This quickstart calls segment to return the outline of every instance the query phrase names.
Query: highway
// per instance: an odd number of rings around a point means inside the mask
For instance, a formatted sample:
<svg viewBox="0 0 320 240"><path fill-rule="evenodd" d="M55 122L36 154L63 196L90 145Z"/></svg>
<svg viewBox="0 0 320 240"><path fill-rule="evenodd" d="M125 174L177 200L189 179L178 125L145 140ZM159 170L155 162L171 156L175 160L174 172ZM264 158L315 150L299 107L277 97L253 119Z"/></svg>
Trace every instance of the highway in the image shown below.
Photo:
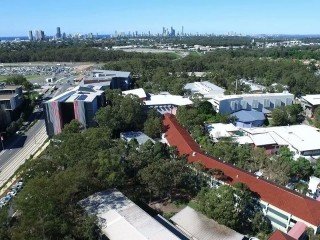
<svg viewBox="0 0 320 240"><path fill-rule="evenodd" d="M11 145L7 146L6 150L0 152L0 187L4 186L3 185L26 160L38 150L48 137L46 133L44 120L40 119L23 135L18 137Z"/></svg>

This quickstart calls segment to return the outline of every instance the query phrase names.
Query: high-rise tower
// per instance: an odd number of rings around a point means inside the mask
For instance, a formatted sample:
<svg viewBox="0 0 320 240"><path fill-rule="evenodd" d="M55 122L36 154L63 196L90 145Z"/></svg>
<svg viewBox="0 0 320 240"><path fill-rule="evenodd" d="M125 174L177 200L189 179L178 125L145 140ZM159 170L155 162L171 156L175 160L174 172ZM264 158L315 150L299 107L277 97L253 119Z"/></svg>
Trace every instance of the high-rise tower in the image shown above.
<svg viewBox="0 0 320 240"><path fill-rule="evenodd" d="M31 30L29 32L29 40L31 41L35 40L33 38L33 34Z"/></svg>
<svg viewBox="0 0 320 240"><path fill-rule="evenodd" d="M56 38L60 39L61 37L61 31L60 27L57 27L56 36Z"/></svg>

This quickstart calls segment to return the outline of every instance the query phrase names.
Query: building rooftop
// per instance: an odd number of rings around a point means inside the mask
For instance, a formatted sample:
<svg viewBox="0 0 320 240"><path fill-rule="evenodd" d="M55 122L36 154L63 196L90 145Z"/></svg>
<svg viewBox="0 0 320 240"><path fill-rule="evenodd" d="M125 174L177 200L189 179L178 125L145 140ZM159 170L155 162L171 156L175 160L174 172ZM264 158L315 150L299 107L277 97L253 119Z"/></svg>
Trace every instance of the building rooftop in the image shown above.
<svg viewBox="0 0 320 240"><path fill-rule="evenodd" d="M0 85L0 90L16 90L18 88L23 87L20 85L3 85L5 86Z"/></svg>
<svg viewBox="0 0 320 240"><path fill-rule="evenodd" d="M235 132L239 130L239 128L230 123L229 124L219 123L214 123L212 124L206 124L206 129L209 133L211 137L216 138L229 137L233 136L233 132Z"/></svg>
<svg viewBox="0 0 320 240"><path fill-rule="evenodd" d="M112 78L117 77L126 78L130 77L131 72L122 71L106 70L92 70L91 75L91 76L96 77Z"/></svg>
<svg viewBox="0 0 320 240"><path fill-rule="evenodd" d="M304 235L305 232L307 227L306 224L305 224L301 222L297 222L290 230L287 234L295 239L300 239L300 237Z"/></svg>
<svg viewBox="0 0 320 240"><path fill-rule="evenodd" d="M129 131L131 132L124 132L120 134L120 137L128 142L134 139L136 139L140 146L144 144L149 140L154 143L156 142L151 138L142 132L138 131L138 132Z"/></svg>
<svg viewBox="0 0 320 240"><path fill-rule="evenodd" d="M137 88L139 89L135 89L124 91L121 92L123 93L121 94L126 95L130 94L138 96L141 99L145 99L147 97L146 94L146 93L143 88Z"/></svg>
<svg viewBox="0 0 320 240"><path fill-rule="evenodd" d="M95 87L88 87L90 86L85 87L81 86L78 86L72 89L53 98L46 102L52 102L56 101L61 102L73 102L77 100L78 101L91 102L98 96L102 95L104 92L100 90L96 90Z"/></svg>
<svg viewBox="0 0 320 240"><path fill-rule="evenodd" d="M0 100L9 100L14 96L17 94L0 94Z"/></svg>
<svg viewBox="0 0 320 240"><path fill-rule="evenodd" d="M163 239L170 240L176 240L180 239L143 210L119 191L115 190L109 190L107 191L99 192L92 195L87 198L80 201L79 205L83 207L89 215L93 215L97 216L101 231L111 240L121 240L125 239L138 240L159 240Z"/></svg>
<svg viewBox="0 0 320 240"><path fill-rule="evenodd" d="M189 90L192 92L196 92L201 94L206 98L212 98L217 95L223 95L225 90L225 89L222 88L208 81L201 81L203 82L199 82L187 83L184 87L184 89Z"/></svg>
<svg viewBox="0 0 320 240"><path fill-rule="evenodd" d="M169 105L182 106L187 105L191 105L194 103L188 98L186 98L179 95L163 94L160 94L156 95L150 95L150 99L145 101L144 100L145 105L150 106Z"/></svg>
<svg viewBox="0 0 320 240"><path fill-rule="evenodd" d="M310 95L302 96L301 98L310 103L310 104L315 106L316 105L320 105L320 94L316 94L314 95Z"/></svg>
<svg viewBox="0 0 320 240"><path fill-rule="evenodd" d="M221 225L215 221L198 212L188 206L170 218L176 225L192 239L211 240L241 240L245 237L243 235L223 225Z"/></svg>
<svg viewBox="0 0 320 240"><path fill-rule="evenodd" d="M285 233L281 232L280 230L276 230L269 238L268 240L296 240L296 239L290 236Z"/></svg>
<svg viewBox="0 0 320 240"><path fill-rule="evenodd" d="M240 111L233 113L230 115L236 117L237 121L242 122L250 122L259 121L263 121L265 120L265 116L264 113L258 111L252 110L251 111L245 110L240 110Z"/></svg>
<svg viewBox="0 0 320 240"><path fill-rule="evenodd" d="M205 155L197 143L192 138L186 130L179 124L174 116L166 113L164 120L164 125L167 130L165 134L168 143L172 146L176 146L180 154L187 154L189 162L201 162L209 169L213 168L222 170L227 177L228 175L228 183L233 184L239 182L244 183L264 201L307 222L316 226L320 226L320 202L283 187L272 182L266 180L262 178L258 178L253 174L245 171L230 164L224 163L223 161L216 158Z"/></svg>
<svg viewBox="0 0 320 240"><path fill-rule="evenodd" d="M303 151L316 150L320 149L320 134L319 129L311 126L305 125L292 125L290 126L269 127L265 128L247 128L243 130L251 134L251 138L252 137L259 134L264 134L264 136L270 135L270 137L265 137L267 142L271 136L278 145L290 145L295 149L301 152ZM260 141L263 142L263 137Z"/></svg>
<svg viewBox="0 0 320 240"><path fill-rule="evenodd" d="M287 96L294 97L294 95L288 92L285 92L281 93L265 93L251 94L247 94L229 95L219 95L215 97L215 100L220 100L218 101L230 99L243 98L252 98L269 97L280 97Z"/></svg>

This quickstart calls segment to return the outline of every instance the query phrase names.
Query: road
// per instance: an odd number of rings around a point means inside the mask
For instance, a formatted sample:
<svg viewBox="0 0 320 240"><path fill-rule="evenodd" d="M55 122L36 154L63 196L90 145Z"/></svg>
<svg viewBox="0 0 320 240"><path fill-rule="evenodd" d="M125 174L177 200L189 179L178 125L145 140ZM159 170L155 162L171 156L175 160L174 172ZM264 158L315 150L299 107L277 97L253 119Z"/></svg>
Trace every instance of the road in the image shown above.
<svg viewBox="0 0 320 240"><path fill-rule="evenodd" d="M0 188L4 184L25 161L38 150L48 137L46 133L45 127L45 123L43 119L40 119L26 132L24 136L19 136L14 142L9 145L5 151L0 152Z"/></svg>
<svg viewBox="0 0 320 240"><path fill-rule="evenodd" d="M49 139L45 129L45 122L43 119L39 119L24 135L19 135L15 137L9 142L5 146L5 150L0 152L0 187L2 187L5 182L10 179L10 178L21 165L42 146L46 139ZM73 82L74 77L64 77L59 79L56 84L57 89L54 93L49 93L46 97L52 98L66 91L70 87L74 87Z"/></svg>

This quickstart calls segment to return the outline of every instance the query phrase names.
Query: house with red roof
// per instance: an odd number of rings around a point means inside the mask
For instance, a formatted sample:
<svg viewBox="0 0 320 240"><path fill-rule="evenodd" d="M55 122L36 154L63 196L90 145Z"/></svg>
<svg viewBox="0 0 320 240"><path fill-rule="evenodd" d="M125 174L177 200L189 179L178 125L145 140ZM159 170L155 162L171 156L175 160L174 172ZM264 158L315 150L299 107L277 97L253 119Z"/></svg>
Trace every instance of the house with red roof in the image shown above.
<svg viewBox="0 0 320 240"><path fill-rule="evenodd" d="M221 159L209 156L204 153L200 147L192 138L186 129L181 126L173 115L169 114L166 114L163 121L164 126L166 130L165 137L170 146L176 146L179 154L187 156L189 162L199 162L209 169L219 169L227 176L226 184L233 184L239 182L246 184L251 190L256 193L259 198L261 206L265 215L270 219L273 227L286 233L290 231L297 222L302 222L308 227L314 229L315 233L319 231L320 221L320 202L291 190L259 177L242 169L238 168L233 165L226 163Z"/></svg>

